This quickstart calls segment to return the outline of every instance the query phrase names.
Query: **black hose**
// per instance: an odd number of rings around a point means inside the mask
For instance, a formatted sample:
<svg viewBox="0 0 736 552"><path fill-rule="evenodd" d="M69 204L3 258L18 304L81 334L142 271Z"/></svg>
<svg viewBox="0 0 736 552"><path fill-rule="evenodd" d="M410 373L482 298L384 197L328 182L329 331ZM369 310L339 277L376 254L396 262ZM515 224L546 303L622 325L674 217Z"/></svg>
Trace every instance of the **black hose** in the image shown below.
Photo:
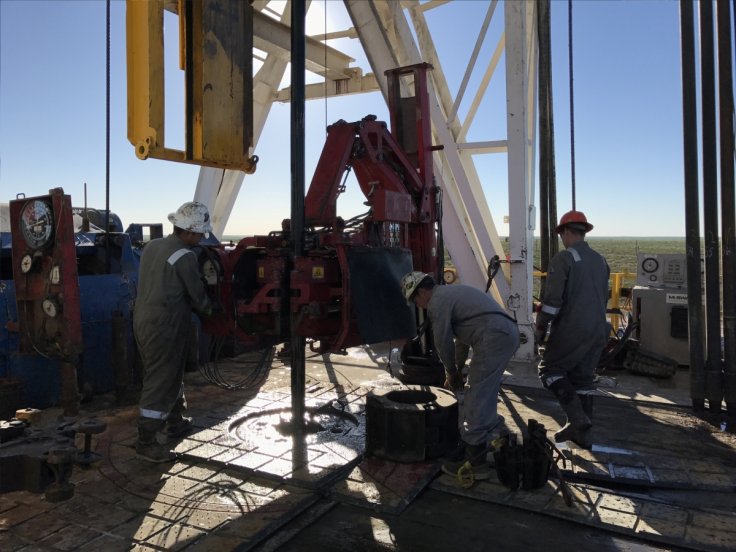
<svg viewBox="0 0 736 552"><path fill-rule="evenodd" d="M233 390L260 387L269 373L275 350L273 346L265 347L256 361L232 359L230 363L243 368L255 365L246 375L233 381L229 381L222 372L220 365L220 355L227 338L226 336L215 336L211 344L209 353L212 360L200 364L200 372L205 380L224 389ZM236 337L232 336L232 340L236 341Z"/></svg>

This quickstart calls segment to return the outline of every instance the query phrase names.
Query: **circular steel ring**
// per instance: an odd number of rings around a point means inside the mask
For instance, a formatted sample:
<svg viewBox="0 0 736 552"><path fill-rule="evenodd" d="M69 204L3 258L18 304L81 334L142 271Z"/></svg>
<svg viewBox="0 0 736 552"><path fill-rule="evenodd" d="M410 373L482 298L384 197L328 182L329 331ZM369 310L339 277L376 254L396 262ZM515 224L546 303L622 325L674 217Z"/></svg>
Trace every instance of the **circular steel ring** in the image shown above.
<svg viewBox="0 0 736 552"><path fill-rule="evenodd" d="M394 461L405 462L422 461L440 456L458 443L458 406L456 397L449 391L438 387L410 385L397 388L372 390L366 397L366 454Z"/></svg>

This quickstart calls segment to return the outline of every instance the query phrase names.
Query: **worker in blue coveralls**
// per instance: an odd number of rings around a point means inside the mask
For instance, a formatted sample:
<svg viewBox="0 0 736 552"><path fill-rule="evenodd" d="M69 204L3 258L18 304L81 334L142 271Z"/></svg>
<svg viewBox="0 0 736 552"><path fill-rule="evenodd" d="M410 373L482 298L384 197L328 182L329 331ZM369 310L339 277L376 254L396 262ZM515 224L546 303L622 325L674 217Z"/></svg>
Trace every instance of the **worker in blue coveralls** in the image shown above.
<svg viewBox="0 0 736 552"><path fill-rule="evenodd" d="M517 324L492 297L476 288L464 285L436 285L433 277L422 272L410 272L402 278L402 291L407 300L427 311L436 350L444 366L446 376L445 387L454 391L464 390L459 416L462 456L447 460L441 467L446 474L457 475L459 469L469 461L474 480L488 479L493 472L487 458L490 443L505 426L503 418L496 410L502 375L511 357L518 348L520 338ZM456 366L455 342L471 348L472 354L465 383L461 374L462 366Z"/></svg>
<svg viewBox="0 0 736 552"><path fill-rule="evenodd" d="M200 275L196 254L191 250L212 230L207 206L197 202L187 202L167 217L174 226L174 233L164 238L152 240L145 246L140 261L138 286L133 325L135 338L143 362L143 380L139 406L137 456L147 461L159 463L173 460L175 455L166 444L166 438L182 437L191 430L192 420L184 416L186 408L183 380L191 336L191 310L205 317L212 313L212 307ZM165 427L165 435L159 434Z"/></svg>
<svg viewBox="0 0 736 552"><path fill-rule="evenodd" d="M582 212L572 210L562 216L556 230L565 248L553 257L549 264L540 308L536 318L535 342L544 347L539 369L539 376L543 385L553 393L567 415L567 422L555 435L555 442L571 441L586 449L591 449L592 407L595 370L608 339L609 331L606 315L610 269L605 259L585 242L585 235L594 228Z"/></svg>

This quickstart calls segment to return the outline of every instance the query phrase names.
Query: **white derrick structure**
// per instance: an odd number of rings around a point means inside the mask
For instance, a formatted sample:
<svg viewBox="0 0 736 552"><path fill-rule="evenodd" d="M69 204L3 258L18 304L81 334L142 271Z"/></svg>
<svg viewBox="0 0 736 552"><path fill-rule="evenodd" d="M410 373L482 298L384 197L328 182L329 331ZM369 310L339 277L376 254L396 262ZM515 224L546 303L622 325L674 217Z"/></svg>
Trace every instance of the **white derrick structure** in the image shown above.
<svg viewBox="0 0 736 552"><path fill-rule="evenodd" d="M489 261L495 255L506 258L489 206L492 197L486 197L474 156L506 154L508 162L508 184L509 262L504 264L493 282L492 293L515 317L526 338L515 355L517 360L528 361L535 358L532 323L533 235L536 217L535 210L537 26L535 1L531 0L506 2L490 1L474 49L468 59L441 60L424 16L428 10L452 10L454 1L432 0L421 3L417 0L343 0L354 27L319 38L355 37L359 40L371 67L366 69L349 66L353 59L313 38L307 38L306 65L309 70L325 77L326 84L307 86L306 99L381 90L386 99L385 69L425 62L432 64L429 86L434 144L444 146L433 154L437 184L442 190L444 243L463 283L485 289ZM256 146L274 101L289 101L289 89L278 90L289 63L290 27L290 2L277 12L271 9L268 0L255 0L254 7L258 13L254 21L254 46L265 54L261 67L254 76L254 142ZM215 235L222 235L241 187L247 176L243 172L202 167L193 199L205 203L211 210ZM479 107L486 98L489 85L503 57L505 61L505 97L490 98L486 101L505 102L506 136L489 136L482 141L466 142L470 127L489 128L488 124L475 118ZM454 98L443 73L443 62L457 65L465 62L464 78ZM490 60L482 60L478 54L483 41L492 41L496 46ZM500 36L493 36L490 25L494 18L503 18ZM461 119L458 107L466 96L472 99L465 117ZM471 79L472 74L482 74L482 79ZM471 81L480 83L471 90ZM484 179L499 177L485 174Z"/></svg>

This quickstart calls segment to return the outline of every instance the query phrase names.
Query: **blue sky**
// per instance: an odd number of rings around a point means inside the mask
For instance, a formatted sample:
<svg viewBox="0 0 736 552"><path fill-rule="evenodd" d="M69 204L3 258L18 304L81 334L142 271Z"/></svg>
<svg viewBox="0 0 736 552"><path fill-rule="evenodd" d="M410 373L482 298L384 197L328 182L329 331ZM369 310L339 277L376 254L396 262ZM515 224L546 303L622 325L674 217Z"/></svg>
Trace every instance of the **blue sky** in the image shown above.
<svg viewBox="0 0 736 552"><path fill-rule="evenodd" d="M668 0L608 1L588 0L574 2L575 129L577 205L595 225L595 236L684 236L679 25L678 3ZM105 2L101 0L0 0L0 201L6 202L25 192L26 196L46 194L50 188L61 187L81 206L85 181L89 207L105 208ZM125 2L112 1L111 48L111 112L110 203L125 225L131 222L166 222L166 214L193 197L199 167L165 161L137 159L127 139L125 63ZM289 104L276 104L256 150L261 160L256 175L247 177L225 233L254 234L279 229L281 219L289 215ZM559 214L571 208L567 28L567 1L552 1L554 90ZM379 93L307 102L306 180L308 185L324 140L326 125L338 119L357 120L370 113L386 120L387 112ZM478 0L460 0L452 10L435 9L426 15L442 60L467 59L486 10L486 3ZM477 164L500 234L506 234L502 219L507 212L504 154ZM322 32L327 9L328 32L350 26L338 2L314 0L307 30ZM183 135L177 119L181 100L172 96L167 126L167 146L180 147L171 137ZM491 131L505 124L502 101L482 113ZM355 41L344 39L330 44L357 58L356 65L369 69ZM457 90L466 61L442 64L452 89ZM344 205L359 206L362 198L348 193ZM504 93L501 73L491 85ZM167 84L181 78L174 68ZM167 19L167 30L176 23Z"/></svg>

